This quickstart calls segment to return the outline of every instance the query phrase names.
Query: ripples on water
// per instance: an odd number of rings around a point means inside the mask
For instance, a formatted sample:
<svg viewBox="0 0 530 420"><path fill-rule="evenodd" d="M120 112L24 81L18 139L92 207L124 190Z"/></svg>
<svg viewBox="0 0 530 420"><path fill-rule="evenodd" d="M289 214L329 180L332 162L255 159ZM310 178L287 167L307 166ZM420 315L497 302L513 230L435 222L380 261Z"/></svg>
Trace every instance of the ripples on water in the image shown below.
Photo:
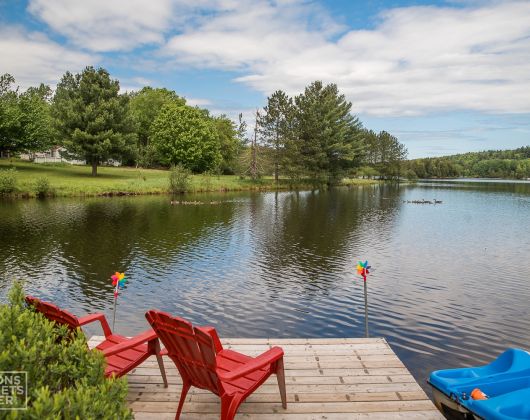
<svg viewBox="0 0 530 420"><path fill-rule="evenodd" d="M376 186L326 191L247 194L199 195L189 199L202 201L221 200L219 205L171 206L168 197L158 197L0 202L0 292L4 295L13 278L25 278L27 292L53 301L79 315L100 310L111 316L112 287L108 278L114 270L126 270L130 280L119 301L117 331L132 335L146 328L145 310L156 308L180 315L198 324L214 324L223 336L262 337L364 337L364 305L362 283L354 274L357 259L368 259L375 270L369 277L370 335L385 337L422 385L430 370L487 362L508 346L530 348L530 184L423 183L402 187ZM410 204L405 201L442 199L441 205Z"/></svg>

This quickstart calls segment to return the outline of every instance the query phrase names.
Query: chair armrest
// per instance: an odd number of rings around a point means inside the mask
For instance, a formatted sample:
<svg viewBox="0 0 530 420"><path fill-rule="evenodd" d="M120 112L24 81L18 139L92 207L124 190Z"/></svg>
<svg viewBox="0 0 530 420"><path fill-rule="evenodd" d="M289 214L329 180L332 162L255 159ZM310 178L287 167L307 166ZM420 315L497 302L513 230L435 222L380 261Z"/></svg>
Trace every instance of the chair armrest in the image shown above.
<svg viewBox="0 0 530 420"><path fill-rule="evenodd" d="M103 330L105 337L112 335L112 333L105 316L103 313L94 313L96 314L92 314L79 318L78 319L79 324L82 326L92 322L99 321Z"/></svg>
<svg viewBox="0 0 530 420"><path fill-rule="evenodd" d="M223 350L223 348L217 333L214 327L208 326L202 326L196 328L209 335L210 335L213 341L215 347L216 353L218 353Z"/></svg>
<svg viewBox="0 0 530 420"><path fill-rule="evenodd" d="M119 353L145 343L150 342L154 340L158 340L157 336L154 330L150 329L138 335L120 343L102 350L101 351L106 358L113 355Z"/></svg>
<svg viewBox="0 0 530 420"><path fill-rule="evenodd" d="M227 372L217 371L217 374L221 380L233 380L253 372L271 364L283 358L284 352L280 347L273 347L273 348L250 360L241 366L231 372Z"/></svg>

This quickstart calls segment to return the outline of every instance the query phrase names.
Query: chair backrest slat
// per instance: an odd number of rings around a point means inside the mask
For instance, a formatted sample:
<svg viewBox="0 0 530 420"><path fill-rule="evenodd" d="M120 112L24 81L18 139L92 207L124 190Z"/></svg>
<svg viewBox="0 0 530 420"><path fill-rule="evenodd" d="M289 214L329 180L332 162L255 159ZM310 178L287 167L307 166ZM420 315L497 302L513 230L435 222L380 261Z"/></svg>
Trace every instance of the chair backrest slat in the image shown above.
<svg viewBox="0 0 530 420"><path fill-rule="evenodd" d="M25 301L26 299L27 304L33 306L36 310L44 315L48 319L60 325L64 325L68 327L71 331L74 331L81 326L80 325L77 317L69 312L58 307L52 303L46 302L32 296L26 296Z"/></svg>
<svg viewBox="0 0 530 420"><path fill-rule="evenodd" d="M167 313L151 310L146 313L146 317L149 322L168 352L168 356L173 360L179 371L184 381L190 382L193 386L209 390L220 396L221 391L221 387L219 379L216 373L216 351L212 338L207 334L193 327L191 323L179 317L174 317Z"/></svg>

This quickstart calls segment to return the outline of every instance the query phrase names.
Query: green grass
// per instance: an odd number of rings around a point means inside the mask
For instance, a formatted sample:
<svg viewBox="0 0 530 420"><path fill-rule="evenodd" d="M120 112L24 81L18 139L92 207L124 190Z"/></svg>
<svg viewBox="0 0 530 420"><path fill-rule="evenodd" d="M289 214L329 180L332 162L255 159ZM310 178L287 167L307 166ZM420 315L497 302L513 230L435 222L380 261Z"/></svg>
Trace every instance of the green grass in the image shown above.
<svg viewBox="0 0 530 420"><path fill-rule="evenodd" d="M39 179L46 178L55 196L87 196L133 194L161 194L168 193L168 183L169 171L162 170L121 167L99 167L97 177L91 177L91 167L63 164L38 164L12 159L0 159L0 170L12 168L16 168L17 190L14 196L31 197L36 197L36 184ZM266 177L253 181L247 177L242 179L235 175L192 175L191 192L215 191L271 190L278 189L301 188L309 188L313 185L306 180L294 185L287 180L281 180L279 185L275 185L273 177ZM355 179L344 180L344 184L367 184L376 182L371 180Z"/></svg>

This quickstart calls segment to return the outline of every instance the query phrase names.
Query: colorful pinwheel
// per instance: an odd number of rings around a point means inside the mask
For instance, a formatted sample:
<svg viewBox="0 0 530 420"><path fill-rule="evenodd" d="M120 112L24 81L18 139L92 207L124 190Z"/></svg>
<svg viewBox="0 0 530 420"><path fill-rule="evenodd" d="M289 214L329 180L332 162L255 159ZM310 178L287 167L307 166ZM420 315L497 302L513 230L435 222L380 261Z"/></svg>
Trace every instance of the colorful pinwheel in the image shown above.
<svg viewBox="0 0 530 420"><path fill-rule="evenodd" d="M115 274L111 276L112 282L112 284L115 288L114 295L115 299L116 299L118 295L119 289L124 287L127 278L124 273L115 272Z"/></svg>
<svg viewBox="0 0 530 420"><path fill-rule="evenodd" d="M113 287L114 285L114 300L113 319L113 323L112 327L113 331L114 329L116 315L117 297L118 299L119 289L122 288L123 290L126 280L127 282L127 276L126 278L125 273L115 272L115 274L111 276L112 282Z"/></svg>
<svg viewBox="0 0 530 420"><path fill-rule="evenodd" d="M368 261L365 261L364 263L361 261L359 261L357 265L357 273L363 277L364 281L366 281L367 275L368 273L369 275L369 269L371 269L371 266L368 265Z"/></svg>

